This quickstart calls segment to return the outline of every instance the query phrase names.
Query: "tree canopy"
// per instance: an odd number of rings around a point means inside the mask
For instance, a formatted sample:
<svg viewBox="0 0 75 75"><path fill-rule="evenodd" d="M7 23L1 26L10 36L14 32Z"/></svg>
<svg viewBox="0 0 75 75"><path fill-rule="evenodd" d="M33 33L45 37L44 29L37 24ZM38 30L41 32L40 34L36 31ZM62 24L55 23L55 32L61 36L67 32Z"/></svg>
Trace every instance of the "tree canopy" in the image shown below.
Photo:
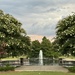
<svg viewBox="0 0 75 75"><path fill-rule="evenodd" d="M41 46L41 50L43 50L43 56L46 57L52 57L51 51L52 53L51 47L51 43L49 39L48 39L44 36L42 39Z"/></svg>
<svg viewBox="0 0 75 75"><path fill-rule="evenodd" d="M23 40L28 38L26 35L26 31L20 26L22 26L21 22L20 22L11 15L7 14L5 14L1 9L0 11L0 44L3 44L4 42L5 46L3 49L8 55L15 56L25 54L24 52L26 52L26 47L27 47L26 43L27 41L25 40ZM27 42L31 42L29 41ZM30 40L29 38L28 41L29 39Z"/></svg>
<svg viewBox="0 0 75 75"><path fill-rule="evenodd" d="M29 56L34 58L37 57L38 58L39 57L39 53L41 45L39 41L37 40L33 41L32 42L31 47L31 51Z"/></svg>
<svg viewBox="0 0 75 75"><path fill-rule="evenodd" d="M31 48L30 57L32 58L36 58L37 57L38 59L39 55L39 51L42 50L43 52L43 56L46 57L53 57L53 56L52 52L53 54L52 50L51 43L49 39L48 40L45 36L42 38L42 42L37 41L39 40L32 41Z"/></svg>
<svg viewBox="0 0 75 75"><path fill-rule="evenodd" d="M65 54L70 55L74 55L75 57L75 14L71 15L70 15L65 18L64 18L58 22L57 26L56 27L56 31L57 29L56 34L56 39L59 41L57 43L59 47L59 51L64 55Z"/></svg>

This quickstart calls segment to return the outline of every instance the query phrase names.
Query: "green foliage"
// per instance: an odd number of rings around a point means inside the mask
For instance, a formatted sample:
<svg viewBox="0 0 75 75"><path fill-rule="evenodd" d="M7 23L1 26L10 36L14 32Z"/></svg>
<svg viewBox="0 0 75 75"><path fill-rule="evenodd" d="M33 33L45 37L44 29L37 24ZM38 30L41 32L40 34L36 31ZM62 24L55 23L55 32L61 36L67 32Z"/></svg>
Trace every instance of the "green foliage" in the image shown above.
<svg viewBox="0 0 75 75"><path fill-rule="evenodd" d="M26 34L25 30L21 27L22 25L19 21L12 16L13 15L5 14L1 9L0 12L0 45L4 43L3 42L5 43L5 47L1 47L4 49L1 49L5 52L7 52L5 53L9 55L7 56L14 56L12 57L16 56L26 54L27 50L29 50L29 47L30 41L29 37L26 36Z"/></svg>
<svg viewBox="0 0 75 75"><path fill-rule="evenodd" d="M60 54L58 47L59 48L58 44L56 43L59 42L55 39L52 43L52 52L53 52L52 54L55 58L59 58L57 57L61 56L61 52Z"/></svg>
<svg viewBox="0 0 75 75"><path fill-rule="evenodd" d="M45 37L43 37L41 44L41 50L43 50L43 56L46 57L52 57L52 53L51 44L50 40Z"/></svg>
<svg viewBox="0 0 75 75"><path fill-rule="evenodd" d="M75 14L69 16L65 18L64 18L58 22L56 29L57 29L56 33L56 37L57 43L59 47L60 48L58 48L60 52L64 55L65 54L70 55L74 55L75 57Z"/></svg>
<svg viewBox="0 0 75 75"><path fill-rule="evenodd" d="M29 57L34 57L34 58L39 56L40 46L41 46L39 41L37 40L33 41L32 40L31 51Z"/></svg>
<svg viewBox="0 0 75 75"><path fill-rule="evenodd" d="M8 65L4 66L2 66L0 67L0 71L14 71L15 69L15 67Z"/></svg>
<svg viewBox="0 0 75 75"><path fill-rule="evenodd" d="M33 58L38 57L39 57L39 51L42 50L43 52L43 56L46 57L53 57L53 52L51 48L51 44L50 40L45 37L44 36L41 43L37 40L33 41L31 45L31 51L29 55L31 57L35 57Z"/></svg>
<svg viewBox="0 0 75 75"><path fill-rule="evenodd" d="M75 66L71 67L68 67L69 72L71 72L75 73Z"/></svg>

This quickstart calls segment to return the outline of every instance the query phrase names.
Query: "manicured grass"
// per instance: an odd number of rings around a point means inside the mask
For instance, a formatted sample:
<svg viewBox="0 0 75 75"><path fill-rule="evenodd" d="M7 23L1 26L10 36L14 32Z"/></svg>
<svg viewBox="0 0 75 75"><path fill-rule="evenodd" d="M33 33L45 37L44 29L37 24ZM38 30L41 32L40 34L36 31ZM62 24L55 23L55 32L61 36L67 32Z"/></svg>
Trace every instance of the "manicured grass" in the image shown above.
<svg viewBox="0 0 75 75"><path fill-rule="evenodd" d="M75 56L61 56L58 58L62 58L71 59L75 59Z"/></svg>
<svg viewBox="0 0 75 75"><path fill-rule="evenodd" d="M20 56L16 57L13 58L13 57L2 58L1 60L19 60L21 58L26 58L26 56ZM65 58L68 59L66 58L75 59L75 57L73 56L61 56L58 58Z"/></svg>
<svg viewBox="0 0 75 75"><path fill-rule="evenodd" d="M20 58L13 57L15 58L9 57L7 58L3 58L0 60L18 60Z"/></svg>
<svg viewBox="0 0 75 75"><path fill-rule="evenodd" d="M19 60L21 58L26 58L26 56L20 56L16 57L11 57L3 58L0 60Z"/></svg>
<svg viewBox="0 0 75 75"><path fill-rule="evenodd" d="M70 73L58 72L40 72L42 71L39 72L35 71L37 72L32 71L32 72L27 71L29 72L18 72L12 71L14 72L0 72L0 75L75 75L75 73Z"/></svg>

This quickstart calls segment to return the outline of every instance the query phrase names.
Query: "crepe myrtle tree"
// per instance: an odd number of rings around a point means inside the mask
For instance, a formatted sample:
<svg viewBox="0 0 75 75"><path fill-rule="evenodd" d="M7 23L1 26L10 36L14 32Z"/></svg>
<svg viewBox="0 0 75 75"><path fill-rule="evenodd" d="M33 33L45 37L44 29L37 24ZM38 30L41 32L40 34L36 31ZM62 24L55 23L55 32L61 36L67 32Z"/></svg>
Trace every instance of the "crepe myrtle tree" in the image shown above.
<svg viewBox="0 0 75 75"><path fill-rule="evenodd" d="M25 39L27 38L25 30L21 27L22 25L19 21L12 16L13 15L5 14L1 9L0 11L0 46L1 44L0 49L0 53L3 52L5 52L7 55L12 56L16 56L24 54L26 54L27 47L28 48L29 48L25 41L22 39L26 38ZM5 44L5 46L2 45Z"/></svg>
<svg viewBox="0 0 75 75"><path fill-rule="evenodd" d="M5 49L4 51L6 44L7 43L2 42L0 45L0 58L1 60L2 56L3 58L6 53Z"/></svg>
<svg viewBox="0 0 75 75"><path fill-rule="evenodd" d="M56 38L58 42L57 43L59 47L58 49L61 53L63 55L67 55L65 54L70 55L71 55L75 56L75 13L71 15L70 15L65 18L64 18L58 22L57 26L56 27Z"/></svg>

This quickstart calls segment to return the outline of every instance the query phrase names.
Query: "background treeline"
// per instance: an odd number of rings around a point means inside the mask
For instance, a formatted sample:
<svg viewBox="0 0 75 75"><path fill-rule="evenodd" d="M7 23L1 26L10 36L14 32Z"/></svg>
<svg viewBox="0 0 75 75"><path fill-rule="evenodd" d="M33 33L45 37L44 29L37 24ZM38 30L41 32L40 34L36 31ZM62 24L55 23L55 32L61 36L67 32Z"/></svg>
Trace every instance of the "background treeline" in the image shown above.
<svg viewBox="0 0 75 75"><path fill-rule="evenodd" d="M75 14L67 16L67 17L60 20L59 21L56 26L56 36L53 42L52 42L44 36L42 39L42 40L40 43L38 40L32 41L31 40L29 36L27 36L27 34L25 30L21 27L22 25L22 23L20 22L11 15L9 14L4 13L1 9L0 12L0 58L12 56L12 57L25 55L27 58L31 58L34 57L38 58L39 52L41 49L43 52L44 59L46 56L47 58L52 57L56 57L54 58L61 56L61 55L65 55L70 56L70 55L75 56Z"/></svg>

